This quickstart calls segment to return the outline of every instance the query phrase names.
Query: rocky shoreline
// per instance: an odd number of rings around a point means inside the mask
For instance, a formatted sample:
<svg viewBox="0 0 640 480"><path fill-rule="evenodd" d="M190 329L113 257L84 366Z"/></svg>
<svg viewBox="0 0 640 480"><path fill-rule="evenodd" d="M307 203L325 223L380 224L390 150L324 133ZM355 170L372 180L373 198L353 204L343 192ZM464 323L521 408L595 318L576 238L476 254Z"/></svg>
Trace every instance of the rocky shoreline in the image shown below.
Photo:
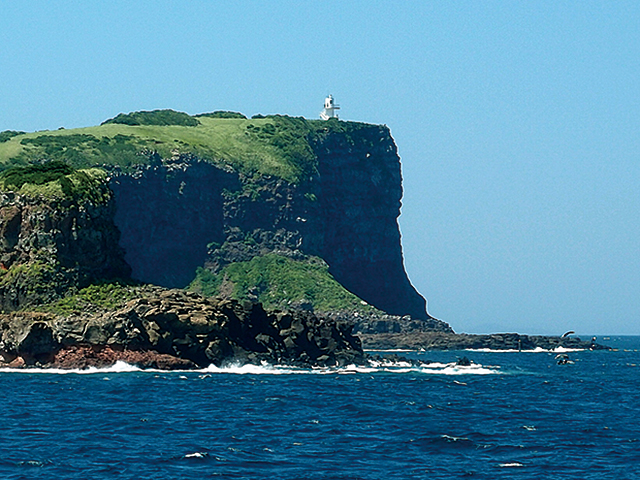
<svg viewBox="0 0 640 480"><path fill-rule="evenodd" d="M380 315L372 314L367 317L361 315L351 318L354 328L353 332L361 339L364 350L455 350L478 349L501 350L533 350L537 349L552 350L557 348L603 350L609 347L598 344L596 339L583 340L574 336L554 336L524 335L516 333L476 334L455 333L449 324L438 319L420 320L407 316ZM345 321L350 321L338 314L331 317Z"/></svg>
<svg viewBox="0 0 640 480"><path fill-rule="evenodd" d="M586 350L607 350L611 348L591 339L587 341L576 337L545 336L523 335L516 333L483 334L462 334L433 331L431 332L397 333L365 334L359 334L364 349L373 351L396 350L476 350L484 349L498 351L505 350L528 351L537 349L552 350L560 348Z"/></svg>
<svg viewBox="0 0 640 480"><path fill-rule="evenodd" d="M351 334L352 326L316 316L308 312L265 312L261 305L208 298L182 290L146 286L137 288L137 296L116 310L79 311L67 316L34 312L16 312L0 315L0 367L80 368L109 366L120 360L143 368L188 369L231 363L262 363L307 366L337 366L363 362L365 357L359 338Z"/></svg>
<svg viewBox="0 0 640 480"><path fill-rule="evenodd" d="M41 312L16 312L0 315L0 368L48 368L79 369L110 366L120 361L139 367L168 370L204 368L210 365L253 364L289 365L303 367L326 367L365 363L369 357L364 350L460 350L466 349L521 350L564 348L603 349L608 347L570 337L563 338L506 334L482 335L455 334L449 329L434 330L425 324L421 331L419 321L391 316L356 323L303 311L289 312L266 312L260 304L208 298L188 291L146 285L133 288L135 296L117 309L90 309L65 315ZM392 331L381 333L362 333L374 324L377 329ZM359 329L358 336L352 332Z"/></svg>

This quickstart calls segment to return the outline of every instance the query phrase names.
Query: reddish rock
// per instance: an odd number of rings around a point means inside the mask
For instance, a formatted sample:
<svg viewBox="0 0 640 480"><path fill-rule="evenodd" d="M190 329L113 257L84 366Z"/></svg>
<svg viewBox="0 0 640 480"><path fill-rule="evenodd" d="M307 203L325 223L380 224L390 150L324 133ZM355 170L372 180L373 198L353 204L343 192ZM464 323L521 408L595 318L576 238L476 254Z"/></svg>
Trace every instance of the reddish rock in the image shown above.
<svg viewBox="0 0 640 480"><path fill-rule="evenodd" d="M115 349L109 346L98 346L86 345L84 346L73 346L65 347L58 351L48 367L68 369L96 367L101 368L112 366L119 361L142 368L149 368L167 370L192 369L197 367L193 362L173 356L152 351L139 351L123 349Z"/></svg>

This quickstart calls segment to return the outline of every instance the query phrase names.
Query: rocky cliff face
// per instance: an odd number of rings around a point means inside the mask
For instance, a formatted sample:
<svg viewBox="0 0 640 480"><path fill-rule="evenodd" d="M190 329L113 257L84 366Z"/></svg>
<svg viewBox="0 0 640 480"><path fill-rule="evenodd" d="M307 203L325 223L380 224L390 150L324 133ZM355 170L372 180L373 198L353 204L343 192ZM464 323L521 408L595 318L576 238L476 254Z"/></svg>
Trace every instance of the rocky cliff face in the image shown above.
<svg viewBox="0 0 640 480"><path fill-rule="evenodd" d="M70 288L81 288L95 281L114 278L128 278L132 270L124 260L124 250L118 245L119 233L113 222L115 207L111 193L106 184L101 182L99 200L85 198L78 200L61 198L53 199L23 195L8 192L0 194L0 303L3 310L13 310L54 300L62 295Z"/></svg>
<svg viewBox="0 0 640 480"><path fill-rule="evenodd" d="M360 130L357 135L349 136L328 133L318 136L312 145L317 156L320 182L323 242L320 255L330 266L330 271L346 288L383 311L397 315L410 315L415 318L428 319L425 300L412 286L405 272L398 223L402 194L401 168L396 146L387 127L368 125Z"/></svg>
<svg viewBox="0 0 640 480"><path fill-rule="evenodd" d="M239 186L237 174L223 170L189 155L184 155L161 161L158 156L150 166L142 167L132 174L113 174L110 186L113 191L117 208L114 220L121 233L120 244L126 252L125 259L132 269L132 276L141 281L171 288L184 288L193 280L196 268L203 265L207 254L207 245L213 242L221 243L225 240L223 213L224 191L237 190Z"/></svg>
<svg viewBox="0 0 640 480"><path fill-rule="evenodd" d="M308 140L317 158L317 170L298 184L290 183L281 178L266 175L237 173L202 162L192 155L177 155L142 168L133 174L114 174L111 184L117 203L116 224L122 233L121 244L125 249L135 278L167 287L186 287L194 277L196 267L203 265L214 274L231 263L247 261L270 252L296 259L318 257L324 260L334 278L348 290L376 308L395 315L410 315L417 319L430 319L425 308L425 300L410 283L404 270L398 222L402 192L400 162L395 145L387 127L359 124L358 129L347 133L325 129Z"/></svg>

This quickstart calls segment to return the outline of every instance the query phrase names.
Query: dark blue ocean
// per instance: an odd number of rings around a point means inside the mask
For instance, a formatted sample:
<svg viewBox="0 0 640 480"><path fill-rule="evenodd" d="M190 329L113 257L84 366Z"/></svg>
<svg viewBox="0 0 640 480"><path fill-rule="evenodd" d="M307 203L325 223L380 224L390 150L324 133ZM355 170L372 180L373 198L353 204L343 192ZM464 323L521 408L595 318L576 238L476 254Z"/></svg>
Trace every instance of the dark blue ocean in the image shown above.
<svg viewBox="0 0 640 480"><path fill-rule="evenodd" d="M613 337L599 340L618 349L610 352L568 352L575 364L557 365L554 352L415 352L402 355L440 363L418 368L397 364L327 371L291 370L284 368L252 367L192 372L137 371L123 367L90 373L73 373L0 371L0 479L202 479L213 478L248 479L447 479L451 478L568 479L640 479L640 337ZM464 354L476 364L459 368L451 363Z"/></svg>

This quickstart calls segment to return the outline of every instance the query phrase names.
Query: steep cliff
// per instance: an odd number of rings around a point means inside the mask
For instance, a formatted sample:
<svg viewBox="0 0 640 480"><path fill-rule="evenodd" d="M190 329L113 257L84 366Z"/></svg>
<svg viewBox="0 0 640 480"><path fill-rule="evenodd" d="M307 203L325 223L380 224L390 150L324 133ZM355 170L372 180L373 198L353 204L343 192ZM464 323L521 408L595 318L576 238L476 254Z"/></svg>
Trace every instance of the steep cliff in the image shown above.
<svg viewBox="0 0 640 480"><path fill-rule="evenodd" d="M69 211L79 210L95 227L84 226L84 231L123 249L133 279L168 287L187 287L209 295L262 302L268 308L298 308L323 312L341 311L364 314L386 313L428 320L424 299L411 285L404 270L398 223L402 193L400 160L388 127L333 120L325 122L278 116L253 119L206 116L191 117L167 111L117 117L101 126L87 129L12 135L0 144L0 161L23 165L54 158L76 167L99 166L108 172L109 200L103 205L109 213L109 239L98 226L100 213L76 202ZM13 226L17 221L7 212L5 257L15 264L14 243L27 241L28 231L16 234ZM122 255L113 253L118 260L102 260L105 272L83 269L85 278L114 277L127 272L109 265L122 263ZM82 240L82 248L69 251L79 266L106 251ZM65 266L65 247L78 244L70 229L71 241L58 241L54 257ZM5 302L5 308L15 308L21 302ZM56 211L61 204L50 206Z"/></svg>
<svg viewBox="0 0 640 480"><path fill-rule="evenodd" d="M425 300L410 283L404 268L400 234L397 221L400 214L402 191L401 167L397 149L388 128L375 125L357 124L345 132L335 132L328 128L312 139L312 145L318 160L318 169L321 186L319 195L321 206L324 241L319 254L330 266L330 270L336 279L349 290L381 310L398 315L409 315L422 319L431 318L427 315Z"/></svg>
<svg viewBox="0 0 640 480"><path fill-rule="evenodd" d="M69 291L106 279L130 277L131 269L124 260L124 250L118 245L119 233L113 222L115 207L111 190L107 186L105 173L97 170L70 172L44 184L26 183L10 192L0 192L0 304L3 310L13 310L49 302L63 296Z"/></svg>
<svg viewBox="0 0 640 480"><path fill-rule="evenodd" d="M226 172L210 164L185 156L144 167L131 174L117 174L112 177L110 184L117 206L114 221L121 233L120 244L126 252L125 259L132 269L132 276L141 281L172 288L183 288L193 280L196 268L203 265L207 254L207 244L224 241L223 214L223 190L240 188L236 174Z"/></svg>
<svg viewBox="0 0 640 480"><path fill-rule="evenodd" d="M368 304L388 313L426 319L425 301L411 285L404 270L397 218L400 212L401 184L399 159L388 129L366 126L355 136L357 143L349 143L343 134L328 132L314 140L313 146L318 158L318 172L299 185L277 177L260 175L239 175L226 172L190 156L180 156L143 169L133 175L127 174L115 176L111 183L118 206L116 220L134 277L144 281L170 287L185 287L191 282L198 266L217 276L218 288L208 293L224 296L226 288L220 288L226 275L228 293L268 303L270 290L286 290L286 284L258 285L237 278L232 286L225 266L251 261L256 257L275 254L297 262L300 268L312 257L322 259L328 266L328 271L338 283ZM305 298L281 297L285 300L317 307L319 300L309 293ZM315 296L324 296L327 292L317 292Z"/></svg>

